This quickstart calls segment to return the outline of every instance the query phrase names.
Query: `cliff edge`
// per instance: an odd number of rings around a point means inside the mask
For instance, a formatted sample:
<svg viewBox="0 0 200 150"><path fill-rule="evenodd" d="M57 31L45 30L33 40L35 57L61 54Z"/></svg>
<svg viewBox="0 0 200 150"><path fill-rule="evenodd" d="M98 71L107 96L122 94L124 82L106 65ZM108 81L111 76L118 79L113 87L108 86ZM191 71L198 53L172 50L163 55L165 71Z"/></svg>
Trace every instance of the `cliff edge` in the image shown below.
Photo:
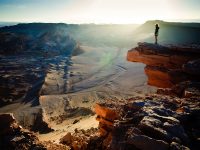
<svg viewBox="0 0 200 150"><path fill-rule="evenodd" d="M196 45L169 45L167 46L157 45L149 43L138 43L138 46L128 51L127 56L127 60L133 62L140 62L146 64L145 71L146 74L148 78L148 84L151 85L164 88L169 88L180 82L189 80L194 81L199 81L199 77L198 76L200 75L199 71L200 65L200 46Z"/></svg>

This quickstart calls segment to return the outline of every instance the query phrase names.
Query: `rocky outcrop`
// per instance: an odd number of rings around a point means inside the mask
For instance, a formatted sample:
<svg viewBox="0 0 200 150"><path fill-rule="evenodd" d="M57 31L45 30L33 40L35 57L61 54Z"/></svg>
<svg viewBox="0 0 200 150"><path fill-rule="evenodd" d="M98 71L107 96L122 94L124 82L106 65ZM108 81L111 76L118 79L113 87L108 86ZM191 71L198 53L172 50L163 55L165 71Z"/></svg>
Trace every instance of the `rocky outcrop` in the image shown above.
<svg viewBox="0 0 200 150"><path fill-rule="evenodd" d="M116 109L115 107L113 108L114 105L110 104L110 105L106 103L102 104L96 104L95 107L95 111L97 115L97 121L99 121L99 127L100 135L102 136L106 136L108 135L108 131L112 131L114 122L113 121L119 118L119 114L118 114Z"/></svg>
<svg viewBox="0 0 200 150"><path fill-rule="evenodd" d="M100 104L95 105L95 109L99 123L99 132L104 138L102 143L107 143L101 146L105 149L122 150L128 149L147 150L167 150L194 149L198 149L199 145L200 129L199 130L200 122L200 116L199 97L185 98L180 98L168 96L156 95L150 95L142 97L133 97L127 100L125 104L112 102ZM114 119L108 116L115 116Z"/></svg>
<svg viewBox="0 0 200 150"><path fill-rule="evenodd" d="M41 146L36 144L38 143L38 138L32 133L23 129L21 126L19 126L14 117L13 114L0 114L0 123L1 121L0 130L0 149L16 149L14 148L22 149L26 149L41 148Z"/></svg>
<svg viewBox="0 0 200 150"><path fill-rule="evenodd" d="M53 150L57 149L62 150L69 150L69 147L62 145L56 144L49 141L47 142L40 142L36 134L25 129L20 126L14 117L13 114L0 114L0 149L3 150L28 150L32 149L37 150L35 149L42 150Z"/></svg>
<svg viewBox="0 0 200 150"><path fill-rule="evenodd" d="M171 87L174 85L183 81L192 80L199 80L198 76L200 68L199 65L200 51L199 47L176 46L172 45L168 46L157 45L148 43L138 43L138 47L132 49L128 51L127 58L128 61L136 62L140 62L146 64L145 71L148 77L148 84L151 85L164 88Z"/></svg>
<svg viewBox="0 0 200 150"><path fill-rule="evenodd" d="M127 58L128 61L137 62L141 62L147 65L165 67L169 69L177 69L181 68L183 64L188 62L189 60L193 60L199 58L200 54L200 49L196 48L198 49L187 47L189 48L183 47L167 46L157 45L149 43L138 43L138 47L132 49L128 51Z"/></svg>

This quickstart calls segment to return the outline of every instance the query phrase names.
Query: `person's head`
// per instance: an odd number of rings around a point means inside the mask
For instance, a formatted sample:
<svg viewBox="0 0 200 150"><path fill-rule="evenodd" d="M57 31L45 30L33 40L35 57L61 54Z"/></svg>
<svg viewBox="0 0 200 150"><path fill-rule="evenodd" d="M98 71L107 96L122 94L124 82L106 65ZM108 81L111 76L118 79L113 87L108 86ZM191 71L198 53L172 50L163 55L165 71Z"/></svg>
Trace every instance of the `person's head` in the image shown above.
<svg viewBox="0 0 200 150"><path fill-rule="evenodd" d="M155 27L159 27L159 23L158 25L156 22Z"/></svg>

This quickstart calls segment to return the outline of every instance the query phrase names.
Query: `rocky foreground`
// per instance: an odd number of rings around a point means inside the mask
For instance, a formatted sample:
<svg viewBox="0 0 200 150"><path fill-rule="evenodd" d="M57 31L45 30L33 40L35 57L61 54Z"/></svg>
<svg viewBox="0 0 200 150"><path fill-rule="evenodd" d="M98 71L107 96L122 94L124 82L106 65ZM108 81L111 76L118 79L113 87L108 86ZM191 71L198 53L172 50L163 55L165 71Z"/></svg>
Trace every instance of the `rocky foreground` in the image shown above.
<svg viewBox="0 0 200 150"><path fill-rule="evenodd" d="M92 128L87 130L80 130L76 129L73 133L67 133L64 137L60 139L60 144L56 144L52 142L40 142L38 139L36 134L28 131L19 126L11 114L4 114L0 115L1 126L0 135L1 141L0 143L1 149L45 149L67 149L84 150L89 149L91 150L96 149L127 150L131 149L136 150L184 150L192 149L197 150L200 145L200 97L192 95L190 97L180 98L173 96L167 96L156 94L151 95L141 96L136 96L126 100L120 100L116 102L116 100L109 100L105 103L99 103L95 105L95 111L97 115L97 119L99 122L99 129Z"/></svg>
<svg viewBox="0 0 200 150"><path fill-rule="evenodd" d="M50 142L40 142L36 134L25 129L20 126L17 122L13 115L14 114L1 114L0 117L0 123L1 121L0 128L0 149L3 150L43 150L47 149L54 150L58 149L61 150L69 150L70 148L66 146L58 144L53 143L49 141Z"/></svg>
<svg viewBox="0 0 200 150"><path fill-rule="evenodd" d="M163 96L155 94L142 97L135 97L128 99L125 104L123 101L117 103L111 100L110 103L96 104L96 112L98 116L99 124L99 130L101 134L105 138L103 141L104 145L104 149L109 149L116 150L114 149L153 150L166 150L170 149L174 150L185 149L198 149L200 145L200 106L199 97L181 98L170 96Z"/></svg>
<svg viewBox="0 0 200 150"><path fill-rule="evenodd" d="M99 129L93 128L86 130L80 130L76 129L71 133L69 132L59 140L60 144L56 144L53 142L40 142L38 139L36 134L28 131L19 126L11 114L0 114L0 120L1 124L0 129L0 149L28 149L63 149L86 150L107 150L190 150L198 150L200 146L200 106L199 59L200 51L198 51L198 47L192 48L184 47L169 47L145 43L140 43L138 47L129 51L128 56L128 61L141 62L147 64L145 71L147 74L149 84L164 87L158 89L156 94L149 94L141 96L133 96L126 99L120 100L105 99L105 101L98 103L94 106L95 113L97 114L97 121L99 121Z"/></svg>

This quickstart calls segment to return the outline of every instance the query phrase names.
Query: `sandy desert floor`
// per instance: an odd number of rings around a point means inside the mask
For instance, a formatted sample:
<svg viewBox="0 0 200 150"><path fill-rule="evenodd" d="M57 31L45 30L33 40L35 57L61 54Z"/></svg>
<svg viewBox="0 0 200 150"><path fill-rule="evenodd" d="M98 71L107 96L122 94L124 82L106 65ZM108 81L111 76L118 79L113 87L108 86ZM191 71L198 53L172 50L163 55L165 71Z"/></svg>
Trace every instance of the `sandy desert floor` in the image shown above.
<svg viewBox="0 0 200 150"><path fill-rule="evenodd" d="M109 93L110 97L113 94L118 96L125 97L131 94L132 95L135 93L141 93L139 92L145 93L154 89L146 84L146 76L144 73L144 65L140 63L131 63L126 60L127 48L121 49L114 47L92 47L82 46L85 52L80 55L72 57L72 61L73 63L69 70L70 72L70 76L73 76L69 79L69 83L71 86L71 90L73 93L79 91L84 92L88 91L101 92Z"/></svg>

